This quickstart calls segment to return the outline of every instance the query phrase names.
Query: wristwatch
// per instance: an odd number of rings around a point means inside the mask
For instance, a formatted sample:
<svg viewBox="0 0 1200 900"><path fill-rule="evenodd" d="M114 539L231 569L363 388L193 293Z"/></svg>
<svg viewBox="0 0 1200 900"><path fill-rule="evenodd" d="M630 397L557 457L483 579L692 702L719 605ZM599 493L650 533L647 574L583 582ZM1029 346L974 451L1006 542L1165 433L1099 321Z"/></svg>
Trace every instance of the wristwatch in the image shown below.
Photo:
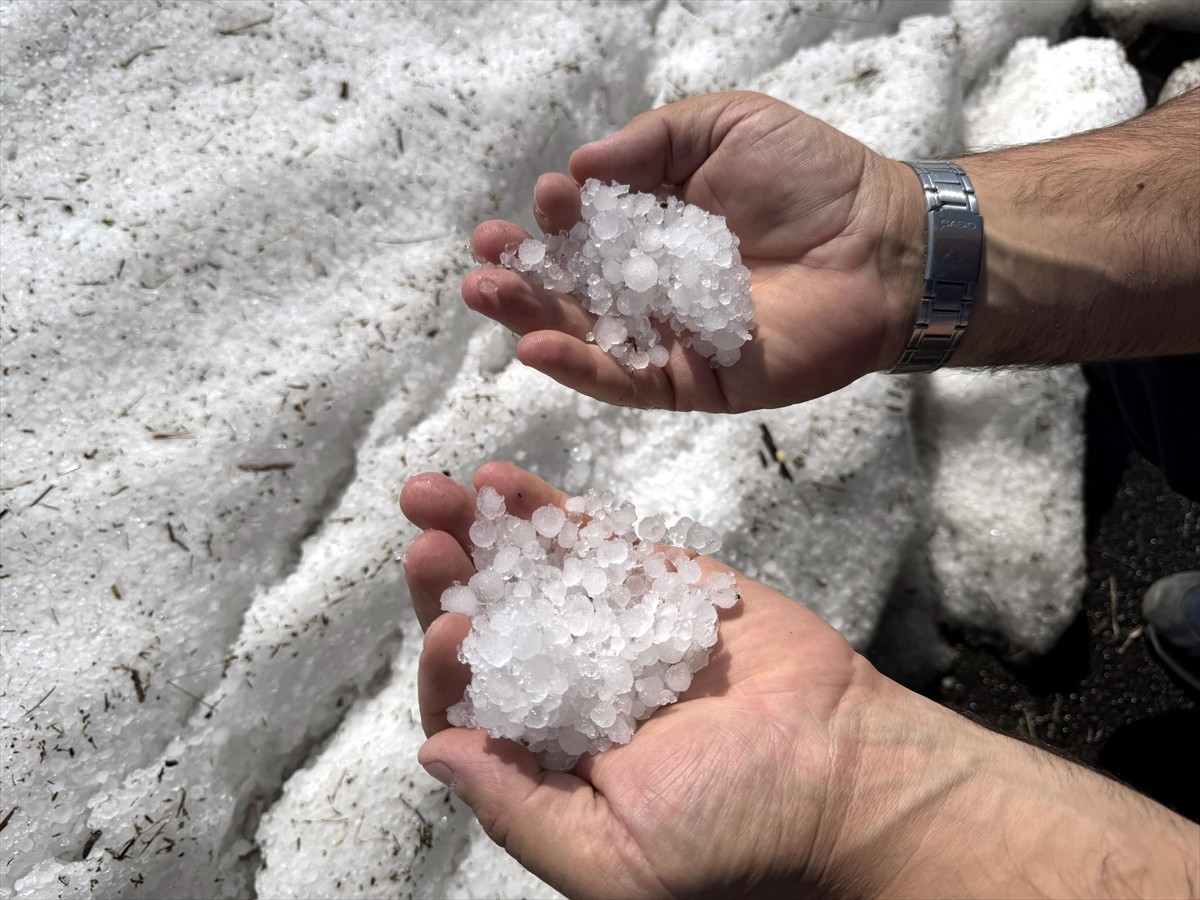
<svg viewBox="0 0 1200 900"><path fill-rule="evenodd" d="M959 166L949 161L906 162L917 174L923 185L928 209L927 258L923 294L913 331L901 356L888 372L892 374L930 372L945 364L958 346L967 327L981 272L983 245L983 221L971 181Z"/></svg>

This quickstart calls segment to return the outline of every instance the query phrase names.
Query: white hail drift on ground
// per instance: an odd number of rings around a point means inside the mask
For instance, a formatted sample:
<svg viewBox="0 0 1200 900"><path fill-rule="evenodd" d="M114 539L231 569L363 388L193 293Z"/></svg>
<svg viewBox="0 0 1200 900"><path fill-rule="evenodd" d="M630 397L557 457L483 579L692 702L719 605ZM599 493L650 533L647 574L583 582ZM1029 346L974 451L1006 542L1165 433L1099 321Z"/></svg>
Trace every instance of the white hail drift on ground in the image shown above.
<svg viewBox="0 0 1200 900"><path fill-rule="evenodd" d="M872 376L814 402L741 416L630 410L586 399L513 361L510 335L457 300L472 228L498 217L533 228L528 195L540 173L563 170L570 153L663 102L713 91L755 89L790 103L898 160L1050 138L1134 116L1145 102L1140 79L1116 40L1061 37L1083 0L787 0L601 3L129 3L0 3L0 110L4 169L3 234L2 625L3 829L0 900L51 897L558 897L488 839L468 810L416 764L423 735L415 687L422 632L410 608L399 554L419 532L396 513L395 495L411 473L444 470L465 484L485 461L513 460L571 494L604 485L643 509L695 516L723 533L722 561L810 606L860 648L890 646L901 660L941 658L932 616L992 633L1032 654L1044 652L1076 617L1083 575L1082 380L1076 370L943 371L927 378ZM1095 17L1126 2L1091 0Z"/></svg>

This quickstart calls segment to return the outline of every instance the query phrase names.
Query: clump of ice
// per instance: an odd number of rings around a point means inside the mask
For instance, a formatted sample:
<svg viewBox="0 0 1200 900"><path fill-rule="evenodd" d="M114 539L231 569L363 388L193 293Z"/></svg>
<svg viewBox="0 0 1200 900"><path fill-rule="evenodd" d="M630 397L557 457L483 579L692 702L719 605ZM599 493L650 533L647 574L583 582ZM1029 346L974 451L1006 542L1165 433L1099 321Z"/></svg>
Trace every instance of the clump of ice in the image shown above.
<svg viewBox="0 0 1200 900"><path fill-rule="evenodd" d="M501 255L501 263L541 287L573 295L598 320L588 338L631 369L666 365L670 356L651 320L667 324L689 346L709 360L714 367L732 365L740 358L740 347L750 338L753 313L748 270L741 262L738 237L729 230L724 219L666 193L629 193L629 186L589 179L581 190L582 220L571 229L539 241L533 238L509 246Z"/></svg>
<svg viewBox="0 0 1200 900"><path fill-rule="evenodd" d="M715 572L702 581L700 566L680 547L661 548L656 542L667 541L707 554L720 549L716 532L685 517L669 529L660 515L640 520L632 503L615 504L612 493L595 491L567 500L564 509L546 505L526 520L507 514L502 497L488 486L479 493L471 536L477 575L443 592L442 609L467 615L472 625L459 653L473 673L463 700L448 710L450 724L487 729L490 735L524 742L548 769L569 770L583 753L597 753L630 740L638 722L677 698L707 661L718 634L717 609L732 607L738 600L734 575Z"/></svg>

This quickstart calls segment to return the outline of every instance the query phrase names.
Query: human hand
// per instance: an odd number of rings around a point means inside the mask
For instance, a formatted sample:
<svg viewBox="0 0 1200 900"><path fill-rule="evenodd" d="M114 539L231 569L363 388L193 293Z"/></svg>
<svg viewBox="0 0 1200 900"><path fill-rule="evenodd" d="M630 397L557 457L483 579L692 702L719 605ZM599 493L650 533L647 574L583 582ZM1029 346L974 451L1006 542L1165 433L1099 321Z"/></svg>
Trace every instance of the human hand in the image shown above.
<svg viewBox="0 0 1200 900"><path fill-rule="evenodd" d="M456 652L470 628L467 618L439 610L443 589L472 577L468 532L475 515L475 493L437 473L410 479L400 496L404 514L424 531L405 553L405 568L412 604L426 635L417 680L422 722L428 737L418 760L471 807L488 834L531 871L570 896L911 896L1185 896L1200 882L1199 827L1127 788L1034 747L983 729L885 678L817 616L774 590L735 573L742 602L721 614L721 631L709 662L679 699L642 723L630 743L581 760L571 773L545 771L523 746L448 724L445 711L461 698L471 677ZM525 518L542 505L563 503L565 495L518 467L493 462L476 472L475 487L492 486L505 498L508 512ZM715 560L700 558L703 572L732 571Z"/></svg>
<svg viewBox="0 0 1200 900"><path fill-rule="evenodd" d="M709 892L795 893L796 885L836 884L834 844L851 807L849 790L865 715L886 681L818 616L766 586L737 574L741 603L721 613L720 637L709 662L676 704L661 709L641 725L630 743L581 760L572 773L545 771L525 748L475 730L449 727L445 710L462 697L471 673L458 659L457 649L470 627L465 616L441 613L439 598L447 586L471 578L468 530L475 517L475 493L436 473L412 478L400 496L404 515L425 530L406 551L405 566L413 605L426 635L418 679L422 722L429 737L418 758L435 775L451 782L490 835L525 866L571 896L693 895ZM476 489L489 484L504 496L509 513L525 517L544 504L562 504L567 496L524 470L504 464L489 464L476 473ZM697 559L705 573L731 570L712 559Z"/></svg>
<svg viewBox="0 0 1200 900"><path fill-rule="evenodd" d="M713 369L705 358L683 347L669 328L659 329L671 357L666 367L630 371L584 338L595 318L569 297L531 286L515 273L499 269L478 269L465 279L462 293L467 304L523 336L516 349L520 361L583 393L617 405L725 412L784 406L834 391L865 374L894 364L909 337L923 278L925 210L919 181L905 164L887 159L821 121L764 95L741 92L699 96L642 114L612 136L579 148L570 158L570 171L579 184L589 178L630 184L633 190L651 191L663 184L678 185L682 199L724 217L739 239L743 263L750 269L757 330L735 365ZM544 175L535 186L534 207L539 226L550 234L569 228L580 218L579 186L564 175ZM478 257L497 263L503 248L530 236L514 223L492 220L477 227L472 244Z"/></svg>

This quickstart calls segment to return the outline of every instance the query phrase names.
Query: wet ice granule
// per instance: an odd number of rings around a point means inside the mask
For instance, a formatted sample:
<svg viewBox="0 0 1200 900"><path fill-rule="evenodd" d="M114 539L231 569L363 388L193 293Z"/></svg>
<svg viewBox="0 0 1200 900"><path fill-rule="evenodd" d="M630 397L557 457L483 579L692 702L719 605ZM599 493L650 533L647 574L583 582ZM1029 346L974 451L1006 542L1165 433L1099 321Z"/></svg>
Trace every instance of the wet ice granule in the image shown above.
<svg viewBox="0 0 1200 900"><path fill-rule="evenodd" d="M557 507L547 506L539 509L531 516L531 521L539 535L548 538L554 538L559 534L565 521L565 513Z"/></svg>
<svg viewBox="0 0 1200 900"><path fill-rule="evenodd" d="M748 270L741 262L737 237L727 227L724 219L663 192L656 194L630 193L627 186L588 180L581 190L582 220L569 231L547 237L544 243L532 238L510 246L500 255L501 264L544 288L571 294L590 312L600 317L588 338L629 368L666 365L670 356L652 322L668 325L684 344L707 358L714 367L734 364L740 357L740 346L750 339L753 314Z"/></svg>
<svg viewBox="0 0 1200 900"><path fill-rule="evenodd" d="M459 653L473 673L463 699L448 711L450 724L486 729L491 735L520 741L531 749L546 768L569 770L583 753L596 753L630 740L638 722L677 698L704 665L717 636L718 609L733 606L738 598L734 576L718 572L702 580L699 565L678 548L660 549L649 536L678 535L716 550L720 543L714 532L685 518L668 530L660 515L640 522L632 504L616 502L611 492L590 491L559 506L541 507L526 521L507 514L500 494L487 486L478 493L476 526L491 543L473 545L472 556L478 570L467 585L453 585L442 594L442 609L468 616L472 625Z"/></svg>

